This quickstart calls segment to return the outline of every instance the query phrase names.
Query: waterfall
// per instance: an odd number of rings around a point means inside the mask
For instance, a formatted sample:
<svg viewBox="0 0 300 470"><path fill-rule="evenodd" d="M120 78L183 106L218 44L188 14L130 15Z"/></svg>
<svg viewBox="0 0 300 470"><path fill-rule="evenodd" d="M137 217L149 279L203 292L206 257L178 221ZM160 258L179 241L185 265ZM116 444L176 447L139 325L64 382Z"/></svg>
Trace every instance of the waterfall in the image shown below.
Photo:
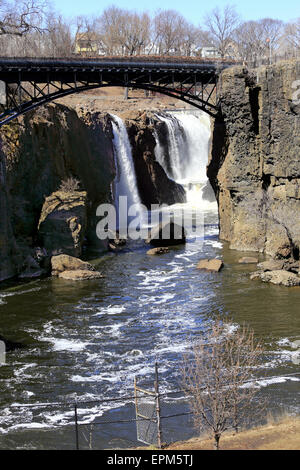
<svg viewBox="0 0 300 470"><path fill-rule="evenodd" d="M135 170L132 156L132 152L126 127L122 119L115 115L111 114L112 120L113 138L113 142L116 170L117 168L117 175L114 187L114 197L117 214L119 214L119 196L126 196L128 208L134 204L139 208L141 208L141 202L138 190ZM127 226L129 221L127 216Z"/></svg>
<svg viewBox="0 0 300 470"><path fill-rule="evenodd" d="M156 114L157 118L166 124L167 130L167 150L160 140L156 131L154 135L156 143L155 155L157 160L162 166L168 175L170 177L185 187L187 194L187 201L199 204L205 209L216 209L217 206L213 196L207 202L207 194L212 195L212 190L206 174L206 166L207 166L211 133L209 116L200 111L187 111L168 112Z"/></svg>
<svg viewBox="0 0 300 470"><path fill-rule="evenodd" d="M184 131L179 122L173 115L161 115L156 116L167 126L168 132L168 153L170 157L171 155L171 160L168 160L159 141L157 133L155 137L157 142L156 157L158 162L162 165L166 172L169 177L179 182L182 178L182 174L183 170L182 165L182 160L181 156L185 151L186 146L184 140Z"/></svg>

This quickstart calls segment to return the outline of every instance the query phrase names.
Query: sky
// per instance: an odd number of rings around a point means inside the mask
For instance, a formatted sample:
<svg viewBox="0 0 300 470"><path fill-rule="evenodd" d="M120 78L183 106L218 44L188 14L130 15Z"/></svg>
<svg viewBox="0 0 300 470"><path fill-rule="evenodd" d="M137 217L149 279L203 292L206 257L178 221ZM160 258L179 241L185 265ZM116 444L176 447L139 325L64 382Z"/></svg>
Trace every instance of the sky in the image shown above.
<svg viewBox="0 0 300 470"><path fill-rule="evenodd" d="M199 0L191 0L187 1L181 0L150 0L114 0L107 1L105 0L52 0L52 3L55 7L57 11L68 17L73 17L79 15L100 14L108 6L113 5L122 8L139 11L145 11L154 12L158 9L173 9L178 11L188 20L197 25L201 24L204 14L217 6L222 7L228 4L232 4L236 6L238 12L244 21L251 20L255 20L266 17L270 17L287 21L300 17L300 4L299 0L242 0L236 1L232 0L209 0L208 2Z"/></svg>

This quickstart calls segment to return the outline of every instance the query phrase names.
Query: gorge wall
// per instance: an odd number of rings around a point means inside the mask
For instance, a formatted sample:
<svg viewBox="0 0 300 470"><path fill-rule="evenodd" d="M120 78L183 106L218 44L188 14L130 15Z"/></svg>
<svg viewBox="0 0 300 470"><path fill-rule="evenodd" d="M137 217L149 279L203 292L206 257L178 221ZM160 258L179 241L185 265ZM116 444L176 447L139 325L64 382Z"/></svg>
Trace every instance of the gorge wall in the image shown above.
<svg viewBox="0 0 300 470"><path fill-rule="evenodd" d="M36 277L49 272L49 260L52 255L63 253L78 257L107 250L108 243L99 240L96 235L97 220L96 211L98 204L112 202L112 185L117 173L115 163L111 117L108 113L84 110L84 113L61 104L50 104L35 110L13 121L1 129L0 138L1 143L0 160L0 281L19 275L22 278ZM142 203L149 207L151 203L170 204L184 200L184 189L168 178L163 169L155 160L154 152L155 141L151 132L151 117L139 111L135 111L122 115L129 135Z"/></svg>
<svg viewBox="0 0 300 470"><path fill-rule="evenodd" d="M229 241L231 249L260 251L277 258L299 258L300 236L300 105L293 102L292 96L295 91L292 87L293 82L300 78L300 61L289 61L251 71L238 67L225 70L221 77L221 89L222 113L214 124L210 162L208 166L208 175L218 200L220 223L220 238Z"/></svg>
<svg viewBox="0 0 300 470"><path fill-rule="evenodd" d="M96 114L81 119L75 111L64 106L51 104L30 113L12 122L1 130L2 147L1 152L1 257L0 280L14 276L24 271L30 273L35 267L38 274L36 249L40 248L38 257L42 256L51 241L49 248L52 253L59 252L59 246L72 245L69 239L73 224L73 233L84 231L83 238L88 240L90 246L98 248L99 240L95 237L96 215L96 207L102 202L108 202L110 195L110 185L115 175L113 152L108 121ZM71 177L78 182L80 192L58 191L60 184ZM60 219L60 224L55 224L52 216L45 222L50 205L56 208L56 219ZM78 209L83 203L86 216L78 213ZM84 240L79 240L77 254L81 254L81 245ZM38 230L41 218L42 230Z"/></svg>

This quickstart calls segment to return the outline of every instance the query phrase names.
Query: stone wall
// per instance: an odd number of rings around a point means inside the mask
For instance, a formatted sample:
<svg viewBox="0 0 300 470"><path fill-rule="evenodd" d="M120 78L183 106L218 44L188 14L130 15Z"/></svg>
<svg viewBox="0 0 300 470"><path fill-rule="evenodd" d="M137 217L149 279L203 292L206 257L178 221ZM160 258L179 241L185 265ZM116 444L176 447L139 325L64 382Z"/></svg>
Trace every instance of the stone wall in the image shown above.
<svg viewBox="0 0 300 470"><path fill-rule="evenodd" d="M234 249L261 251L278 258L299 257L300 231L300 106L292 102L292 95L295 91L291 84L300 77L300 61L289 61L251 71L238 67L225 70L221 77L221 88L222 112L214 124L210 162L208 166L208 175L218 200L220 221L220 238L230 242L230 247Z"/></svg>

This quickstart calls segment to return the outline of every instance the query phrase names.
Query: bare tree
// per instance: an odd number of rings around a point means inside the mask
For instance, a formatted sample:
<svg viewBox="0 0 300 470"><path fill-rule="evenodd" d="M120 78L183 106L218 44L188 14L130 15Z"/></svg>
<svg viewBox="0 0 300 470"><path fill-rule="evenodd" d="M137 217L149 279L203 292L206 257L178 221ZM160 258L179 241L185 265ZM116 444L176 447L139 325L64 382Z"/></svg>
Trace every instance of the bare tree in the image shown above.
<svg viewBox="0 0 300 470"><path fill-rule="evenodd" d="M242 24L234 31L233 36L236 46L238 55L241 60L247 62L255 62L256 58L260 55L260 41L257 24L255 21L249 21Z"/></svg>
<svg viewBox="0 0 300 470"><path fill-rule="evenodd" d="M43 21L47 3L42 0L25 0L21 1L17 0L13 2L0 0L0 35L5 35L22 36L30 32L35 31L41 32L44 31L43 25Z"/></svg>
<svg viewBox="0 0 300 470"><path fill-rule="evenodd" d="M261 41L262 49L265 44L265 54L269 54L269 58L270 64L272 61L272 54L275 53L278 48L280 40L282 36L283 28L283 22L280 20L269 18L264 18L258 22L260 27Z"/></svg>
<svg viewBox="0 0 300 470"><path fill-rule="evenodd" d="M101 16L98 20L98 29L101 39L103 43L103 47L106 54L111 55L121 55L124 53L124 49L122 33L124 29L124 21L126 21L126 16L125 11L121 9L114 6L105 9Z"/></svg>
<svg viewBox="0 0 300 470"><path fill-rule="evenodd" d="M222 10L216 8L210 13L206 15L205 20L205 24L207 28L207 41L219 51L221 57L223 58L230 54L232 47L233 33L238 26L240 20L234 6L228 5Z"/></svg>
<svg viewBox="0 0 300 470"><path fill-rule="evenodd" d="M296 51L300 49L300 16L297 20L291 23L288 23L285 27L284 35L286 40L291 47L296 50Z"/></svg>
<svg viewBox="0 0 300 470"><path fill-rule="evenodd" d="M217 319L213 324L206 341L199 342L193 346L191 357L184 357L183 376L183 387L193 413L195 426L199 430L207 429L211 431L215 442L215 448L219 450L220 439L225 430L234 427L237 431L244 422L247 414L253 405L258 389L251 384L253 369L258 365L262 351L260 344L255 340L253 331L247 327L243 327L230 331L221 319Z"/></svg>
<svg viewBox="0 0 300 470"><path fill-rule="evenodd" d="M164 55L175 55L179 53L182 45L182 37L184 33L184 29L186 25L186 21L184 17L180 14L174 10L164 10L158 12L154 18L153 23L153 43L157 45L157 49L159 54Z"/></svg>
<svg viewBox="0 0 300 470"><path fill-rule="evenodd" d="M98 28L104 47L105 52L110 55L118 54L131 56L145 52L145 50L150 41L151 20L148 14L144 12L140 14L112 6L104 10L103 14L98 20Z"/></svg>
<svg viewBox="0 0 300 470"><path fill-rule="evenodd" d="M43 36L42 41L41 51L43 55L47 56L58 57L70 57L74 51L74 42L71 31L71 25L60 15L52 12L47 15L46 21L46 25L47 31Z"/></svg>
<svg viewBox="0 0 300 470"><path fill-rule="evenodd" d="M127 16L127 20L123 24L122 39L125 50L125 54L127 54L131 56L145 51L146 46L150 43L150 18L148 14L144 13L140 14L128 12Z"/></svg>
<svg viewBox="0 0 300 470"><path fill-rule="evenodd" d="M278 48L282 34L283 25L282 21L269 18L265 18L258 21L249 21L242 24L235 30L233 35L240 58L246 61L251 61L253 65L257 65L261 63L263 59L264 59L270 62L273 54Z"/></svg>
<svg viewBox="0 0 300 470"><path fill-rule="evenodd" d="M201 40L201 33L200 29L196 27L192 24L186 21L182 25L182 31L181 35L180 44L181 55L186 56L191 56L196 54L200 48Z"/></svg>

